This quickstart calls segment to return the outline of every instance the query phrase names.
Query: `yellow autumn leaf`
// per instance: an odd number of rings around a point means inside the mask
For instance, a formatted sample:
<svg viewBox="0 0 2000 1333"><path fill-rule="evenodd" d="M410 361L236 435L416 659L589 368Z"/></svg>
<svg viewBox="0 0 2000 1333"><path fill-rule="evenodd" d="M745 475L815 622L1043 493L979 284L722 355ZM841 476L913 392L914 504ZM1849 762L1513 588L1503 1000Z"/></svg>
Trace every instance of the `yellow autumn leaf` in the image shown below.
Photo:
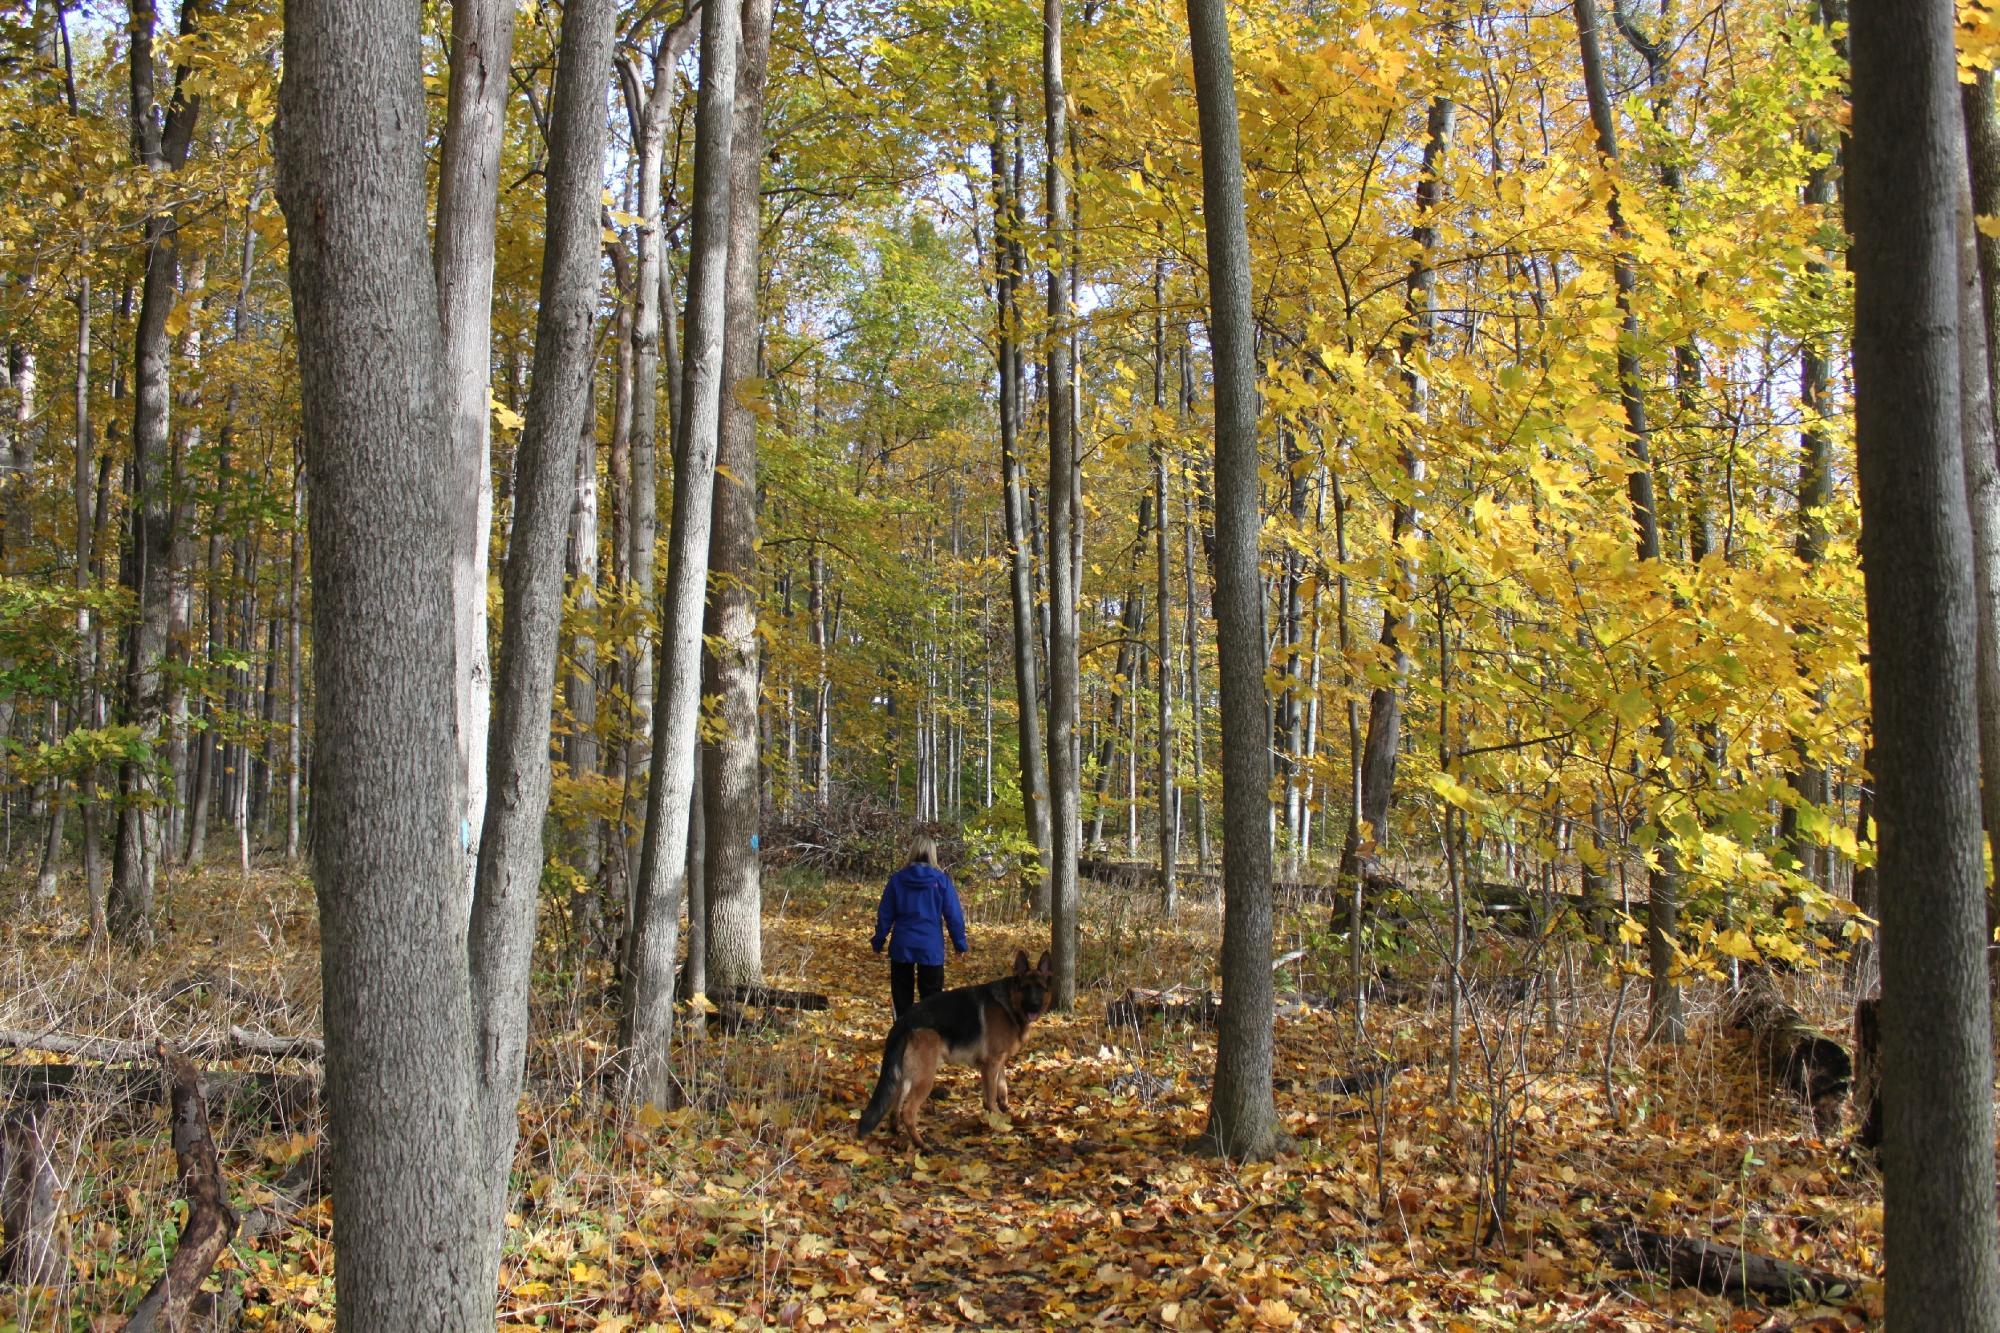
<svg viewBox="0 0 2000 1333"><path fill-rule="evenodd" d="M1740 929L1731 929L1718 933L1714 941L1716 949L1724 955L1744 961L1758 961L1762 958L1756 946L1747 933Z"/></svg>

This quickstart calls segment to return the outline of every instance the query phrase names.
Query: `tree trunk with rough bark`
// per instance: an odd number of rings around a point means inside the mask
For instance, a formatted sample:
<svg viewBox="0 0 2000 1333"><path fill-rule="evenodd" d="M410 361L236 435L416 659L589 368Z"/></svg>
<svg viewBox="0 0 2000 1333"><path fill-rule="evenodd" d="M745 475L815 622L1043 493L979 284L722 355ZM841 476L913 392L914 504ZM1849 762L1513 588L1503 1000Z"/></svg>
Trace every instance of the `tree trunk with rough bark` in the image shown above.
<svg viewBox="0 0 2000 1333"><path fill-rule="evenodd" d="M1634 465L1627 482L1639 560L1660 560L1661 548L1640 359L1640 330L1633 303L1638 278L1628 247L1630 238L1616 177L1619 155L1614 118L1599 45L1599 19L1594 0L1575 0L1573 7L1586 92L1599 151L1615 176L1608 203L1610 231L1618 250L1613 262L1614 296L1622 318L1616 360L1620 396L1626 419L1629 451ZM1667 827L1656 820L1655 864L1649 867L1646 931L1650 975L1649 1039L1676 1043L1684 1037L1685 1025L1679 981L1673 972L1681 880L1677 851ZM1663 777L1675 746L1674 720L1662 711L1654 722ZM1656 816L1660 797L1651 797Z"/></svg>
<svg viewBox="0 0 2000 1333"><path fill-rule="evenodd" d="M663 204L663 156L677 91L676 65L697 32L696 15L691 13L664 32L652 49L650 81L644 79L638 57L628 53L619 60L618 71L637 168L637 236L631 329L633 378L630 436L630 510L626 525L629 546L622 556L641 606L652 606L655 597L659 491L659 401L665 297L670 286L665 255ZM631 711L626 760L627 782L643 783L650 763L658 626L642 632L625 663ZM670 437L679 429L669 414Z"/></svg>
<svg viewBox="0 0 2000 1333"><path fill-rule="evenodd" d="M1019 232L1020 203L1012 187L1013 172L1009 161L1005 103L995 84L989 81L988 92L994 128L990 151L995 190L994 202L996 339L1004 521L1007 541L1021 781L1024 822L1042 861L1031 896L1036 915L1046 918L1050 909L1050 857L1048 787L1040 716L1034 576L1025 502L1019 436L1023 410L1020 398L1019 294L1024 279Z"/></svg>
<svg viewBox="0 0 2000 1333"><path fill-rule="evenodd" d="M163 741L164 677L172 594L173 508L169 492L170 370L168 319L175 302L179 260L178 224L171 212L149 216L144 225L144 270L134 344L130 585L138 611L126 635L124 716L150 750ZM139 944L150 940L152 902L157 872L163 859L165 815L158 780L150 763L126 762L119 772L120 807L108 915L112 935ZM155 86L155 10L151 0L133 0L130 10L130 127L134 157L149 174L176 171L185 162L200 109L199 99L185 94L186 67L176 68L173 92L162 117ZM180 19L183 36L200 26L200 4L185 0Z"/></svg>
<svg viewBox="0 0 2000 1333"><path fill-rule="evenodd" d="M279 197L287 218L310 513L315 701L313 876L320 912L329 1113L338 1126L333 1186L339 1328L380 1333L491 1325L499 1251L486 1224L482 1108L476 1078L459 819L449 474L437 464L448 425L440 410L441 350L435 275L428 252L421 14L385 0L291 0L287 7L278 143Z"/></svg>
<svg viewBox="0 0 2000 1333"><path fill-rule="evenodd" d="M2000 1330L2000 1232L1994 1216L1992 1078L1977 777L1976 614L1961 442L1958 207L1966 171L1954 52L1955 12L1948 0L1854 8L1851 23L1853 107L1847 194L1855 281L1855 406L1873 709L1881 910L1883 1142L1887 1328Z"/></svg>
<svg viewBox="0 0 2000 1333"><path fill-rule="evenodd" d="M600 201L606 139L606 107L616 11L616 0L569 0L563 14L546 175L547 212L532 382L515 462L514 515L502 579L503 613L495 716L486 768L493 788L481 837L469 942L479 1084L486 1103L480 1181L487 1191L484 1225L497 1253L514 1153L528 1026L528 989L544 855L543 836L552 776L550 737L562 615L566 535L575 486L577 444L591 411L594 320L599 290L601 240Z"/></svg>
<svg viewBox="0 0 2000 1333"><path fill-rule="evenodd" d="M705 633L712 647L713 693L719 695L723 734L705 748L703 782L706 983L714 988L761 985L761 768L759 738L760 659L758 636L757 477L757 416L739 389L760 374L761 327L758 316L764 93L770 43L772 0L743 0L731 164L729 246L724 297L727 329L722 360L722 403L711 535L711 584Z"/></svg>
<svg viewBox="0 0 2000 1333"><path fill-rule="evenodd" d="M1076 566L1071 557L1073 529L1077 523L1068 286L1061 259L1067 255L1068 181L1062 162L1066 117L1062 58L1063 0L1043 0L1043 82L1046 141L1045 233L1050 258L1047 279L1048 338L1045 377L1049 447L1049 586L1050 614L1048 759L1051 797L1051 913L1055 1008L1065 1011L1074 1003L1079 942L1079 889L1077 871L1080 804L1077 733L1078 687Z"/></svg>
<svg viewBox="0 0 2000 1333"><path fill-rule="evenodd" d="M1273 1099L1273 985L1271 971L1270 757L1267 725L1266 654L1259 589L1257 397L1250 257L1243 201L1243 174L1226 6L1219 0L1188 0L1200 134L1216 403L1214 494L1216 525L1215 569L1224 746L1224 919L1221 961L1223 1000L1205 1145L1236 1160L1268 1157L1282 1145L1282 1135Z"/></svg>
<svg viewBox="0 0 2000 1333"><path fill-rule="evenodd" d="M644 832L624 969L621 1039L628 1059L624 1096L632 1105L668 1104L675 965L686 867L690 804L696 773L702 625L709 561L709 534L720 412L739 9L726 2L703 4L701 78L696 124L694 197L684 364L683 415L678 431L667 584L660 608L663 637L659 659Z"/></svg>

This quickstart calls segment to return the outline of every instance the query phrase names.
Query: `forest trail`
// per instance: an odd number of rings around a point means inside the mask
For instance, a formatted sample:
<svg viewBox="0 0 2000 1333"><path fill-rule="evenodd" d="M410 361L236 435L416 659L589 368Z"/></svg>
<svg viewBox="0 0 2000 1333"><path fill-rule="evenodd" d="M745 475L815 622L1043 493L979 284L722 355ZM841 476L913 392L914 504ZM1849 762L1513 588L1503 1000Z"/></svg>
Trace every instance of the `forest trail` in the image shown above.
<svg viewBox="0 0 2000 1333"><path fill-rule="evenodd" d="M1863 1327L1879 1309L1879 1283L1834 1306L1766 1312L1644 1285L1607 1267L1588 1235L1594 1223L1627 1218L1660 1231L1730 1241L1838 1273L1879 1272L1880 1187L1746 1074L1741 1049L1704 1017L1680 1061L1633 1055L1637 1024L1629 1012L1613 1074L1628 1124L1611 1126L1600 1071L1608 995L1565 997L1556 1038L1537 1021L1522 1058L1535 1079L1512 1103L1519 1118L1509 1240L1479 1250L1488 1089L1474 1040L1459 1112L1446 1109L1439 1016L1420 1003L1371 1009L1370 1038L1384 1055L1413 1066L1393 1081L1386 1110L1386 1219L1377 1210L1377 1136L1367 1097L1316 1091L1323 1079L1373 1062L1355 1057L1347 1011L1307 1009L1277 1022L1278 1105L1296 1152L1239 1169L1186 1150L1205 1120L1212 1036L1153 1022L1134 1036L1106 1028L1105 1005L1128 985L1203 984L1207 907L1165 930L1132 898L1092 891L1078 1011L1038 1022L1010 1071L1017 1116L988 1125L980 1112L976 1071L949 1067L924 1120L940 1151L918 1155L884 1132L857 1142L854 1120L873 1082L889 1017L886 968L867 948L878 886L773 875L765 917L769 982L828 994L825 1013L784 1011L731 1037L716 1027L675 1051L689 1104L623 1121L587 1084L612 1039L594 1007L545 978L503 1275L502 1329L791 1328L1667 1328ZM164 1118L58 1103L57 1166L69 1184L77 1258L105 1278L77 1293L99 1315L130 1299L136 1249L155 1256L171 1237L173 1192ZM42 976L40 1024L133 1037L142 1014L173 1036L237 1018L310 1025L310 1004L243 1015L237 1001L211 996L192 1012L116 999L158 991L160 965L81 958L67 930L16 929L16 958ZM308 898L295 880L269 890L267 911L214 918L194 909L212 888L218 913L249 899L217 878L173 900L182 969L265 956L264 970L233 973L244 994L309 994L316 950ZM243 1280L249 1328L331 1328L330 1214L324 1202L291 1230L234 1247L224 1266ZM238 1210L246 1211L313 1142L252 1125L218 1126ZM949 985L985 979L1044 936L977 887L966 894L974 954L951 963ZM287 922L280 953L253 946Z"/></svg>

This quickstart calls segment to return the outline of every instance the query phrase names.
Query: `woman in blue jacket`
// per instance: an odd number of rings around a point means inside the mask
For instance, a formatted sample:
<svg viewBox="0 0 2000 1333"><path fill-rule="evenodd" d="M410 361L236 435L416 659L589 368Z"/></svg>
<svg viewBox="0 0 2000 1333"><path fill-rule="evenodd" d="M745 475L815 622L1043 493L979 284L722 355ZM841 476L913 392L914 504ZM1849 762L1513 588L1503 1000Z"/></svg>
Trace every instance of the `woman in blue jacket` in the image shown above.
<svg viewBox="0 0 2000 1333"><path fill-rule="evenodd" d="M910 843L906 865L889 878L881 899L872 947L879 954L888 943L893 1006L898 1019L919 998L927 998L944 990L943 931L948 930L959 955L969 952L960 900L950 877L937 866L937 849L933 839L919 834Z"/></svg>

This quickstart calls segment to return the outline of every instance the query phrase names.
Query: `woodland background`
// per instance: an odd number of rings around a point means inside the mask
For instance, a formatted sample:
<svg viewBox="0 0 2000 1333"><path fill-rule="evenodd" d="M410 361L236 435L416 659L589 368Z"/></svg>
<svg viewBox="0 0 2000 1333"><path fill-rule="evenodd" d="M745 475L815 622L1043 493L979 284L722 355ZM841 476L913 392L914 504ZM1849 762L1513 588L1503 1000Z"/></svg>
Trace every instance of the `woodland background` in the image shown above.
<svg viewBox="0 0 2000 1333"><path fill-rule="evenodd" d="M1864 1281L1813 1290L1828 1327L1880 1315L1880 1190L1816 1062L1875 983L1874 769L1856 471L1845 5L1265 3L1232 8L1255 458L1231 491L1223 334L1187 17L1172 5L879 2L352 6L345 81L313 82L313 29L268 0L41 2L0 15L0 721L11 907L6 1042L73 1072L15 1079L18 1191L55 1197L42 1267L12 1251L23 1320L108 1318L167 1264L174 1175L118 1151L161 1127L105 1089L156 1034L206 1055L226 1189L273 1220L208 1278L253 1326L323 1325L339 1242L343 1327L479 1307L494 1285L523 1326L1004 1324L1112 1314L1171 1326L1759 1321L1705 1296L1634 1296L1603 1218L1729 1243ZM1019 1082L1060 1131L1057 1159L971 1117L946 1169L841 1141L888 1022L862 942L878 881L914 827L940 832L975 919L969 980L1052 943L1062 1006ZM1999 13L1969 4L1956 26L1979 273L2000 278ZM1257 1071L1206 994L1252 864L1270 882L1250 976L1280 993ZM363 1218L320 1201L323 1116L349 1126L342 1177L381 1195ZM1261 1108L1211 1112L1209 1142L1251 1169L1186 1155L1213 1059L1216 1105L1261 1076ZM2000 553L1989 402L1972 532ZM407 438L362 422L376 392L431 404ZM1269 782L1250 816L1224 810L1228 762ZM350 308L338 283L376 257L386 278ZM2000 809L2000 739L1983 764L1988 812ZM465 1260L414 1260L436 1232Z"/></svg>

